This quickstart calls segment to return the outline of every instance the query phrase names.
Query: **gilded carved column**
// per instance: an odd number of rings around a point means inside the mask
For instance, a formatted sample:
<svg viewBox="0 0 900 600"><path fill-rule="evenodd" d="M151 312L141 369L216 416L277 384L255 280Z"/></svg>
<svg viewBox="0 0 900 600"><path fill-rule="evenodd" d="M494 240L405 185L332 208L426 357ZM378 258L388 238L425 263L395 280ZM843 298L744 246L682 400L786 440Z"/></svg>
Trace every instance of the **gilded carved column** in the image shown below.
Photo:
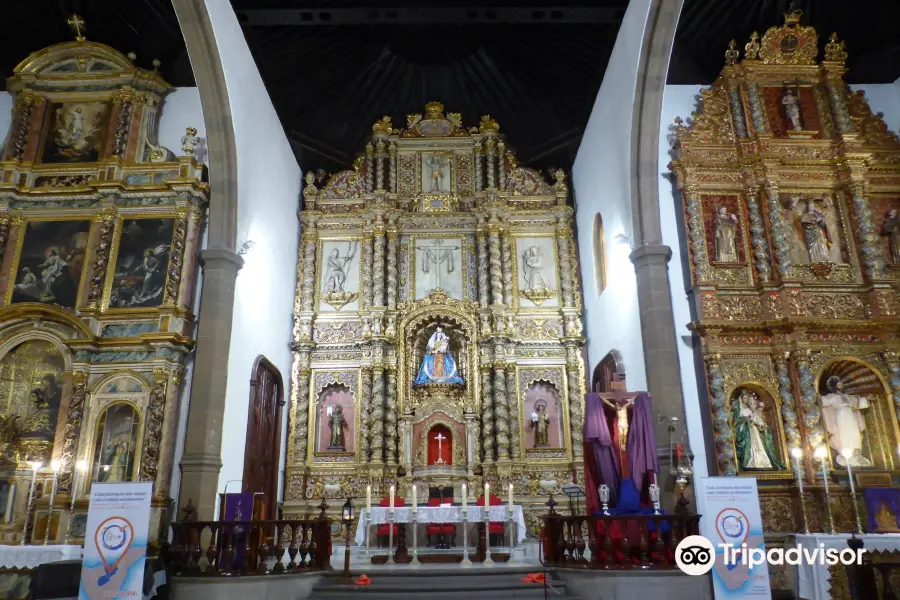
<svg viewBox="0 0 900 600"><path fill-rule="evenodd" d="M373 256L373 234L367 233L363 238L361 252L361 264L360 266L361 272L362 301L361 306L363 310L367 309L372 306L373 300L373 270L372 266Z"/></svg>
<svg viewBox="0 0 900 600"><path fill-rule="evenodd" d="M584 391L582 382L584 375L581 368L581 357L579 348L570 345L567 349L567 356L566 373L569 408L570 434L573 447L573 457L579 457L583 455L583 428L584 418L583 405Z"/></svg>
<svg viewBox="0 0 900 600"><path fill-rule="evenodd" d="M502 274L501 249L499 230L499 225L492 223L488 225L489 231L488 239L489 245L489 263L490 285L492 301L493 305L499 305L503 303Z"/></svg>
<svg viewBox="0 0 900 600"><path fill-rule="evenodd" d="M488 267L489 263L488 256L488 239L486 229L480 228L477 233L478 271L478 280L479 302L481 308L488 308L491 302L489 290L489 278Z"/></svg>
<svg viewBox="0 0 900 600"><path fill-rule="evenodd" d="M389 177L388 175L389 192L393 194L397 193L397 181L396 177L397 157L397 146L396 142L391 142L389 148Z"/></svg>
<svg viewBox="0 0 900 600"><path fill-rule="evenodd" d="M765 228L761 214L759 200L759 186L748 186L745 191L749 214L750 224L751 240L757 271L760 281L765 283L771 281L771 266Z"/></svg>
<svg viewBox="0 0 900 600"><path fill-rule="evenodd" d="M398 281L397 265L398 251L398 238L396 229L390 229L387 234L387 305L389 310L395 310L397 303Z"/></svg>
<svg viewBox="0 0 900 600"><path fill-rule="evenodd" d="M96 233L97 239L87 300L87 307L92 308L98 308L101 300L110 254L112 240L116 219L116 212L114 208L101 210L93 219L96 224Z"/></svg>
<svg viewBox="0 0 900 600"><path fill-rule="evenodd" d="M165 303L174 305L178 303L178 298L183 267L184 255L188 226L189 208L179 206L173 226L173 238L169 260L168 274L165 292Z"/></svg>
<svg viewBox="0 0 900 600"><path fill-rule="evenodd" d="M788 275L792 266L789 253L789 244L786 232L786 228L777 184L772 181L766 181L766 187L767 203L771 228L772 239L775 249L775 255L778 263L779 271L782 276Z"/></svg>
<svg viewBox="0 0 900 600"><path fill-rule="evenodd" d="M876 232L874 220L867 197L865 181L854 181L850 185L857 225L863 262L867 273L870 280L885 279L885 266L881 246L882 241Z"/></svg>
<svg viewBox="0 0 900 600"><path fill-rule="evenodd" d="M119 104L119 109L115 128L113 154L120 158L124 158L129 131L131 123L131 118L133 103L135 99L135 93L130 89L122 89L113 96L114 104Z"/></svg>
<svg viewBox="0 0 900 600"><path fill-rule="evenodd" d="M294 463L299 464L305 463L307 456L309 429L309 405L311 370L309 360L309 351L304 349L294 353L291 376L292 380L291 402L294 425L293 451Z"/></svg>
<svg viewBox="0 0 900 600"><path fill-rule="evenodd" d="M499 461L509 460L510 456L509 449L510 438L509 427L509 408L507 402L505 372L503 363L495 363L493 372L494 378L494 390L495 415L497 446L498 450L497 455Z"/></svg>
<svg viewBox="0 0 900 600"><path fill-rule="evenodd" d="M0 214L0 263L1 265L4 256L9 234L9 230L11 219L9 213Z"/></svg>
<svg viewBox="0 0 900 600"><path fill-rule="evenodd" d="M376 142L375 149L376 147L375 158L376 162L375 177L375 191L384 191L384 166L386 154L385 151L385 142L380 139Z"/></svg>
<svg viewBox="0 0 900 600"><path fill-rule="evenodd" d="M396 370L391 368L386 371L387 381L387 389L385 425L386 461L388 465L397 465L397 453L399 445L398 416L398 411L396 391L397 389Z"/></svg>
<svg viewBox="0 0 900 600"><path fill-rule="evenodd" d="M495 174L495 146L496 142L491 138L488 138L485 142L487 169L487 189L496 189Z"/></svg>
<svg viewBox="0 0 900 600"><path fill-rule="evenodd" d="M798 417L795 408L795 403L790 376L789 361L789 353L785 353L775 356L776 373L779 389L778 389L781 406L781 414L788 448L803 448L804 444L799 432Z"/></svg>
<svg viewBox="0 0 900 600"><path fill-rule="evenodd" d="M483 159L484 157L481 142L476 142L474 149L475 163L474 167L475 187L475 192L482 192L484 185Z"/></svg>
<svg viewBox="0 0 900 600"><path fill-rule="evenodd" d="M729 98L736 131L740 137L747 137L748 134L744 114L743 105L740 96L740 92L738 84L732 81L728 86Z"/></svg>
<svg viewBox="0 0 900 600"><path fill-rule="evenodd" d="M710 355L704 358L707 363L711 401L713 416L714 437L717 453L719 471L721 475L731 476L737 474L737 470L734 449L734 436L731 428L724 385L724 378L719 361L719 355Z"/></svg>
<svg viewBox="0 0 900 600"><path fill-rule="evenodd" d="M564 216L559 216L556 231L557 236L558 254L560 281L560 289L563 307L571 307L575 304L574 300L571 255L571 229L568 223L568 218Z"/></svg>
<svg viewBox="0 0 900 600"><path fill-rule="evenodd" d="M758 87L754 82L746 84L748 100L749 102L753 124L757 134L766 134L766 127L764 114L761 101L760 100Z"/></svg>
<svg viewBox="0 0 900 600"><path fill-rule="evenodd" d="M87 388L88 372L79 370L72 374L73 382L72 395L69 404L65 427L58 479L58 488L61 493L78 493L72 489L72 477L76 461L77 446L81 431Z"/></svg>
<svg viewBox="0 0 900 600"><path fill-rule="evenodd" d="M10 153L11 158L19 160L23 158L28 139L29 127L34 107L43 104L43 98L27 91L19 94L16 100L16 106L14 110L17 114L13 131Z"/></svg>
<svg viewBox="0 0 900 600"><path fill-rule="evenodd" d="M501 236L502 268L502 281L503 303L509 306L513 306L513 300L512 295L513 289L512 274L513 260L510 235L508 231L504 230Z"/></svg>
<svg viewBox="0 0 900 600"><path fill-rule="evenodd" d="M501 191L506 191L506 175L504 166L505 160L505 144L502 139L497 142L497 158L498 182L498 186Z"/></svg>
<svg viewBox="0 0 900 600"><path fill-rule="evenodd" d="M688 217L689 236L691 247L691 255L694 267L695 278L702 281L707 278L708 250L706 244L705 229L701 198L698 188L694 185L689 184L684 187Z"/></svg>
<svg viewBox="0 0 900 600"><path fill-rule="evenodd" d="M302 229L301 234L301 243L303 251L302 276L302 280L300 298L302 312L312 312L313 308L315 291L315 269L316 249L318 238L315 220L303 217L301 225Z"/></svg>
<svg viewBox="0 0 900 600"><path fill-rule="evenodd" d="M157 472L156 483L154 487L154 497L168 499L171 486L172 473L174 465L175 437L177 433L181 385L183 381L184 369L179 365L172 368L170 374L170 384L167 389L162 418L160 437L160 448L157 460ZM284 401L280 399L277 406L279 411L284 407Z"/></svg>
<svg viewBox="0 0 900 600"><path fill-rule="evenodd" d="M373 381L372 385L373 395L371 415L371 430L372 434L371 449L372 456L371 462L375 464L383 464L385 433L384 413L385 397L384 368L375 366L373 369Z"/></svg>
<svg viewBox="0 0 900 600"><path fill-rule="evenodd" d="M816 390L815 379L810 366L808 354L799 351L795 356L803 410L805 429L809 445L813 450L825 443L826 438L821 421L821 412L818 402L818 395Z"/></svg>
<svg viewBox="0 0 900 600"><path fill-rule="evenodd" d="M890 384L895 413L900 421L900 358L896 351L888 351L883 354L885 362L888 367L890 375Z"/></svg>
<svg viewBox="0 0 900 600"><path fill-rule="evenodd" d="M361 371L361 416L360 420L361 426L360 436L361 450L361 455L363 458L363 462L370 462L371 458L372 426L372 369L369 367L364 367Z"/></svg>
<svg viewBox="0 0 900 600"><path fill-rule="evenodd" d="M372 193L374 186L374 145L370 142L366 144L365 153L365 163L366 167L365 178L365 193Z"/></svg>
<svg viewBox="0 0 900 600"><path fill-rule="evenodd" d="M518 392L516 382L516 374L515 365L511 364L506 364L506 381L507 403L509 411L510 445L510 455L513 460L519 460L521 456L519 417L519 403Z"/></svg>
<svg viewBox="0 0 900 600"><path fill-rule="evenodd" d="M492 462L494 458L495 434L495 415L493 397L493 389L491 373L491 365L481 367L482 386L482 448L485 462Z"/></svg>
<svg viewBox="0 0 900 600"><path fill-rule="evenodd" d="M144 436L142 444L142 453L140 469L140 481L146 481L155 482L156 478L160 452L160 446L163 418L166 402L167 389L171 375L168 368L153 368L154 385L150 393L150 400L148 409L144 416Z"/></svg>
<svg viewBox="0 0 900 600"><path fill-rule="evenodd" d="M384 227L376 227L374 234L374 248L372 272L373 286L373 293L372 306L379 307L384 306L385 292L385 251L386 245Z"/></svg>

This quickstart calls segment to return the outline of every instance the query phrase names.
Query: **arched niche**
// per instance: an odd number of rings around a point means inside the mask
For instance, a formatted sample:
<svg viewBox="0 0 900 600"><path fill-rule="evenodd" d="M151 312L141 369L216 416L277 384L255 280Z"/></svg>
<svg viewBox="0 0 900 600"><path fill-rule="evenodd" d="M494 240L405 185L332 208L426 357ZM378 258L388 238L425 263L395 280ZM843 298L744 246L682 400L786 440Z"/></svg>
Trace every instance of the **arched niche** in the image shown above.
<svg viewBox="0 0 900 600"><path fill-rule="evenodd" d="M846 447L852 451L851 465L854 470L860 469L893 470L897 468L897 449L898 445L897 422L893 410L887 383L876 369L864 361L851 357L841 357L828 362L822 369L817 379L817 386L822 414L821 422L826 434L827 445L834 464L845 468L846 460L840 453Z"/></svg>
<svg viewBox="0 0 900 600"><path fill-rule="evenodd" d="M106 405L98 417L93 437L92 459L90 464L91 472L90 482L121 483L135 480L139 464L138 457L140 442L141 419L138 407L126 400L118 399Z"/></svg>
<svg viewBox="0 0 900 600"><path fill-rule="evenodd" d="M545 380L535 380L530 383L525 390L523 402L523 424L522 428L526 450L557 449L564 449L562 398L562 394L552 382ZM538 443L538 423L541 418L539 407L543 407L547 424L547 443Z"/></svg>
<svg viewBox="0 0 900 600"><path fill-rule="evenodd" d="M356 402L353 393L349 387L341 383L331 383L319 391L316 404L316 430L315 452L320 453L352 453L356 451L357 445L356 434L357 430L356 413ZM339 410L343 416L343 442L342 447L332 443L332 415Z"/></svg>
<svg viewBox="0 0 900 600"><path fill-rule="evenodd" d="M754 473L767 472L777 473L790 472L788 452L780 415L780 400L766 388L753 383L742 383L734 388L729 396L728 409L734 434L735 454L740 472Z"/></svg>
<svg viewBox="0 0 900 600"><path fill-rule="evenodd" d="M596 393L610 392L613 391L610 385L614 381L622 382L624 387L626 379L626 374L623 359L621 353L616 349L612 349L594 368L592 375L591 389Z"/></svg>

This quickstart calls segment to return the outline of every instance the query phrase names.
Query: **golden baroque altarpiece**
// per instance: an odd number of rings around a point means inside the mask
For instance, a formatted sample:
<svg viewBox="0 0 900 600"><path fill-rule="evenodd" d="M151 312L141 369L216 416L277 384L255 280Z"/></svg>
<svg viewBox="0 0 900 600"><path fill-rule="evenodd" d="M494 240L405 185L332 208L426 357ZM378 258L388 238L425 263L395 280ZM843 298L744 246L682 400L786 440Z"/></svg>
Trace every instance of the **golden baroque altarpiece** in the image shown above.
<svg viewBox="0 0 900 600"><path fill-rule="evenodd" d="M673 169L682 195L691 269L692 327L702 342L719 474L752 475L760 479L760 499L766 532L801 531L801 506L792 482L791 448L801 448L810 529L821 532L826 519L822 495L821 462L812 456L816 448L826 447L828 465L841 485L832 502L837 529L854 529L845 464L849 460L859 483L889 484L900 475L898 413L900 409L900 355L897 287L900 275L900 139L885 126L880 114L873 114L862 92L853 93L843 80L847 52L834 33L825 46L825 59L819 62L816 30L800 24L800 12L787 13L785 25L751 37L742 60L734 40L726 53L726 65L712 87L701 92L700 106L688 126L676 119ZM852 425L835 417L834 399L844 398L857 416ZM744 442L748 427L772 436L767 449ZM839 446L850 448L854 456L845 460Z"/></svg>
<svg viewBox="0 0 900 600"><path fill-rule="evenodd" d="M580 283L567 186L561 169L550 184L537 171L521 166L499 132L498 122L485 115L477 127L464 128L461 116L432 101L423 114L409 115L406 129L395 129L388 116L376 122L363 154L350 169L325 178L308 172L303 196L294 323L291 410L284 513L298 515L309 513L322 499L361 498L370 484L375 498L385 497L390 484L409 499L411 486L453 486L457 502L465 481L473 501L486 478L498 492L512 483L532 527L547 498L581 470L584 375ZM436 460L427 446L438 434L451 451ZM344 416L335 426L334 412Z"/></svg>
<svg viewBox="0 0 900 600"><path fill-rule="evenodd" d="M191 311L198 267L197 250L209 194L202 166L192 154L199 141L192 127L182 140L185 156L177 156L157 143L156 135L163 99L172 89L157 72L136 67L134 60L108 46L84 40L81 18L74 17L78 39L36 51L17 66L6 87L14 97L11 123L0 161L0 457L0 509L5 512L0 529L0 543L19 543L26 528L32 541L82 540L91 482L153 481L152 543L168 521L177 422L185 360L193 346L194 316ZM38 471L31 515L26 515L34 465L37 461L44 465ZM58 465L58 486L53 509L49 511L54 465Z"/></svg>

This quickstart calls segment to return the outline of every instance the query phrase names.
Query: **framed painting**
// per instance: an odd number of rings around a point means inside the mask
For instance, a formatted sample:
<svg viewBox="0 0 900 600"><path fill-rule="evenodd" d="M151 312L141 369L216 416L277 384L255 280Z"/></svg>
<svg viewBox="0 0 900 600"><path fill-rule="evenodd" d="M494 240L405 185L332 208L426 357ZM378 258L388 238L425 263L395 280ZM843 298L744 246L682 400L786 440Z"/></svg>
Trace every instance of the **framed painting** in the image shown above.
<svg viewBox="0 0 900 600"><path fill-rule="evenodd" d="M90 101L88 102L71 102L53 103L49 109L48 124L41 159L43 163L74 163L95 162L99 160L110 106L106 102Z"/></svg>
<svg viewBox="0 0 900 600"><path fill-rule="evenodd" d="M85 220L47 220L26 222L20 240L14 270L14 282L8 291L7 303L36 302L58 305L70 309L76 307L89 237L91 221Z"/></svg>
<svg viewBox="0 0 900 600"><path fill-rule="evenodd" d="M120 221L118 240L113 250L114 259L112 272L108 277L109 287L107 307L111 309L157 307L163 303L174 225L174 218L126 218Z"/></svg>

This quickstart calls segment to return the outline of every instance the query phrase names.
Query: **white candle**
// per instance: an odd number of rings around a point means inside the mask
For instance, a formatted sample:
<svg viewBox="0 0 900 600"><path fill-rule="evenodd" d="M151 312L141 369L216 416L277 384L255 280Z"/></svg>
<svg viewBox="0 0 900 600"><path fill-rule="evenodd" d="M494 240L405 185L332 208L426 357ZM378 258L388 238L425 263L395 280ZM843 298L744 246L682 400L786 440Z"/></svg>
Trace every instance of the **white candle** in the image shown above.
<svg viewBox="0 0 900 600"><path fill-rule="evenodd" d="M391 484L390 489L390 500L389 507L391 511L393 511L395 507L394 494L395 496L395 486Z"/></svg>
<svg viewBox="0 0 900 600"><path fill-rule="evenodd" d="M802 455L802 451L798 448L793 448L791 452L795 465L798 487L799 492L802 499L803 489L803 485L801 473L800 463L800 459Z"/></svg>
<svg viewBox="0 0 900 600"><path fill-rule="evenodd" d="M372 490L371 485L367 485L366 494L366 507L369 512L371 512L372 503L372 499L371 494Z"/></svg>
<svg viewBox="0 0 900 600"><path fill-rule="evenodd" d="M484 487L484 501L485 507L489 506L490 504L490 500L489 490L490 488L489 483L485 482Z"/></svg>
<svg viewBox="0 0 900 600"><path fill-rule="evenodd" d="M842 452L843 457L844 455L848 475L851 493L851 496L855 496L855 485L851 465L851 458L853 454L853 451L849 449L844 449Z"/></svg>
<svg viewBox="0 0 900 600"><path fill-rule="evenodd" d="M413 512L417 512L417 491L416 486L414 483L412 486L412 500Z"/></svg>
<svg viewBox="0 0 900 600"><path fill-rule="evenodd" d="M32 464L33 471L33 475L29 494L28 505L29 510L30 508L36 485L36 478L38 471L41 467L41 463L36 462ZM27 521L27 514L26 519Z"/></svg>
<svg viewBox="0 0 900 600"><path fill-rule="evenodd" d="M508 504L510 509L512 509L514 502L514 487L512 483L509 483L508 488Z"/></svg>
<svg viewBox="0 0 900 600"><path fill-rule="evenodd" d="M466 510L467 506L467 488L466 483L462 483L462 506L464 511Z"/></svg>

